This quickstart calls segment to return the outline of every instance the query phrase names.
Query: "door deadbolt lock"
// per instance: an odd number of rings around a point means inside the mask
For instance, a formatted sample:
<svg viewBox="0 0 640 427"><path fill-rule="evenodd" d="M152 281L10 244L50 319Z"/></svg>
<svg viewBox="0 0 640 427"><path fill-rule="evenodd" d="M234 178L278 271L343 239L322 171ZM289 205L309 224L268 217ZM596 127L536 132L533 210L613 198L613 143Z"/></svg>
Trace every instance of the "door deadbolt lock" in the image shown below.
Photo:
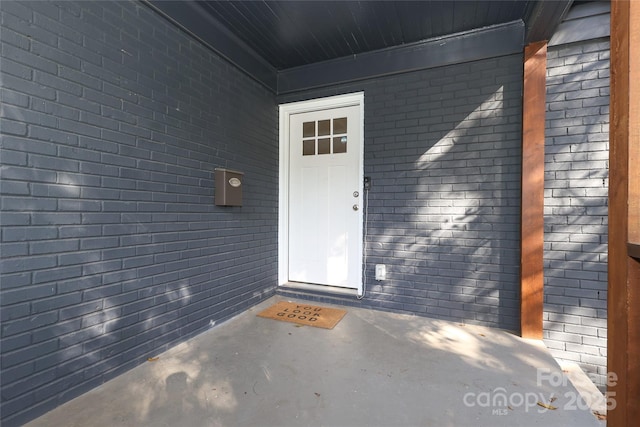
<svg viewBox="0 0 640 427"><path fill-rule="evenodd" d="M358 211L359 209L359 207L356 203L354 206L353 204L353 209L354 211Z"/></svg>
<svg viewBox="0 0 640 427"><path fill-rule="evenodd" d="M353 197L357 198L359 196L359 192L358 191L354 191L353 193Z"/></svg>

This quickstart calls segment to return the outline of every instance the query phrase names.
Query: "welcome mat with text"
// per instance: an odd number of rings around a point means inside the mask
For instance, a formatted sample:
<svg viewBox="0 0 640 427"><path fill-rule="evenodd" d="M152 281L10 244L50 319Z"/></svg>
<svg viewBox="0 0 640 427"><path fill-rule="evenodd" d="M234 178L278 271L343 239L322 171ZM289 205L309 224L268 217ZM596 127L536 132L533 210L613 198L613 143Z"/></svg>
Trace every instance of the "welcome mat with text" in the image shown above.
<svg viewBox="0 0 640 427"><path fill-rule="evenodd" d="M261 312L257 316L265 318L290 322L302 325L306 325L328 329L332 329L346 314L346 310L315 306L303 303L281 301Z"/></svg>

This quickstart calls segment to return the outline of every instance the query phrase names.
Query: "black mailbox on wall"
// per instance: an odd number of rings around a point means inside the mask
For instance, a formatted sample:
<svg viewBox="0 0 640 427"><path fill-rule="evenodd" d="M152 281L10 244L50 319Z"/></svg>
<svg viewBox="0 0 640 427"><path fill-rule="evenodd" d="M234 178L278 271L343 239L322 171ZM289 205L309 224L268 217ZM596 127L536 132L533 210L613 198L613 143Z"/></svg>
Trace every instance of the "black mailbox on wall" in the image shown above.
<svg viewBox="0 0 640 427"><path fill-rule="evenodd" d="M244 177L244 173L220 168L216 168L214 177L215 183L215 205L220 206L242 206L242 190Z"/></svg>

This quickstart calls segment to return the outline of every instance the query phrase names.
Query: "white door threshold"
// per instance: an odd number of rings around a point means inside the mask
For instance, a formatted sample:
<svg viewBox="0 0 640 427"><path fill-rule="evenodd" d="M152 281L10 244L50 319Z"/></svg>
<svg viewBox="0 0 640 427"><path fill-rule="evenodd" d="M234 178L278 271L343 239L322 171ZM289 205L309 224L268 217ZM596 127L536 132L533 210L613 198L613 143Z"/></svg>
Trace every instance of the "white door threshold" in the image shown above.
<svg viewBox="0 0 640 427"><path fill-rule="evenodd" d="M357 289L315 284L296 282L287 282L279 286L282 290L299 291L310 291L315 293L324 294L334 294L348 296L353 296L358 297Z"/></svg>

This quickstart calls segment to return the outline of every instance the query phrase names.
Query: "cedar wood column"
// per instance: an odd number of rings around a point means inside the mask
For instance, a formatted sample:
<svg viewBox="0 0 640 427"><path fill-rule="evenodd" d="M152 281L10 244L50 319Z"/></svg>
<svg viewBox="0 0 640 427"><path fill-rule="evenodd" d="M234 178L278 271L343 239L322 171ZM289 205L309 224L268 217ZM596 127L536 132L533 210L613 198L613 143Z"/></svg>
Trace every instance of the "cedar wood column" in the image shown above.
<svg viewBox="0 0 640 427"><path fill-rule="evenodd" d="M546 85L546 67L547 41L532 43L524 48L523 104L523 125L521 196L520 271L521 293L520 307L521 319L521 334L523 338L542 339L543 335L543 252L544 230L544 144Z"/></svg>
<svg viewBox="0 0 640 427"><path fill-rule="evenodd" d="M608 406L607 425L613 427L627 427L636 426L640 417L640 168L640 1L613 0L611 4L611 60L609 195L608 270L608 324L608 371L610 375L608 383Z"/></svg>

